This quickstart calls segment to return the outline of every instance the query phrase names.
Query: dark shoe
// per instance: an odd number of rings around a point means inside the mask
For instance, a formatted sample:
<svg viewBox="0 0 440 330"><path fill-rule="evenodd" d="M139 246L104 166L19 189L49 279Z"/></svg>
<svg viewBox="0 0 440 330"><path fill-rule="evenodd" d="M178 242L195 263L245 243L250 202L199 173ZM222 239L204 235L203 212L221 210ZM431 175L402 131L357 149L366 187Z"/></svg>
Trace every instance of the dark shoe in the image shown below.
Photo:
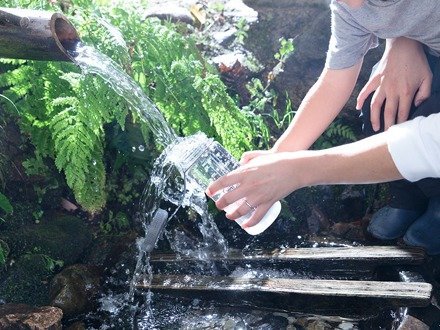
<svg viewBox="0 0 440 330"><path fill-rule="evenodd" d="M440 197L434 197L436 198L431 198L426 212L409 227L404 237L404 240L408 245L421 247L425 248L429 255L435 255L440 254Z"/></svg>
<svg viewBox="0 0 440 330"><path fill-rule="evenodd" d="M370 234L376 238L384 240L391 240L403 236L411 224L417 220L423 213L423 211L402 209L386 206L374 214L367 229Z"/></svg>

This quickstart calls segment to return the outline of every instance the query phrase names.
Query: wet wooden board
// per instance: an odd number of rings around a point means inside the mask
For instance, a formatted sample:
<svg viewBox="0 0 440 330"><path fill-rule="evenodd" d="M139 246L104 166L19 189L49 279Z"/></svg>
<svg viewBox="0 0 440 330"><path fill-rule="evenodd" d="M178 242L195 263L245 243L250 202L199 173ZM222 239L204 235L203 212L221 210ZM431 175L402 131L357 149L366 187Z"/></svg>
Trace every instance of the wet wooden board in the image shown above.
<svg viewBox="0 0 440 330"><path fill-rule="evenodd" d="M370 281L334 280L302 279L272 278L256 278L219 277L192 275L154 275L151 283L141 283L137 284L137 289L150 289L154 291L163 291L176 293L181 295L201 293L210 297L221 292L223 299L227 294L235 300L245 299L246 295L250 295L252 300L259 297L254 294L268 294L272 302L277 300L287 306L294 305L296 301L311 303L311 297L317 301L323 301L327 298L333 298L333 304L338 304L338 299L344 297L346 301L367 301L371 304L379 306L393 306L397 307L424 306L429 304L432 291L432 285L424 282L404 282Z"/></svg>
<svg viewBox="0 0 440 330"><path fill-rule="evenodd" d="M327 278L340 277L344 279L369 279L374 276L378 268L384 266L394 266L398 265L413 266L422 264L426 258L426 254L422 249L406 247L386 246L364 246L360 247L332 247L310 248L296 248L253 251L230 250L227 255L217 255L213 254L204 256L204 261L214 263L219 270L234 267L242 267L246 265L251 267L284 269L308 273L310 277ZM184 268L190 273L200 268L201 260L191 257L183 256L172 253L155 253L150 256L150 263L159 271L169 273L181 273Z"/></svg>
<svg viewBox="0 0 440 330"><path fill-rule="evenodd" d="M360 246L358 247L332 247L310 248L294 248L267 250L260 250L244 252L240 250L230 250L226 256L213 254L207 256L208 260L233 261L243 261L247 262L258 261L336 261L358 261L364 263L374 262L389 265L413 265L422 264L426 257L425 253L422 249L410 247L384 246ZM179 256L173 253L152 253L150 262L171 262L190 261L195 259L191 257Z"/></svg>

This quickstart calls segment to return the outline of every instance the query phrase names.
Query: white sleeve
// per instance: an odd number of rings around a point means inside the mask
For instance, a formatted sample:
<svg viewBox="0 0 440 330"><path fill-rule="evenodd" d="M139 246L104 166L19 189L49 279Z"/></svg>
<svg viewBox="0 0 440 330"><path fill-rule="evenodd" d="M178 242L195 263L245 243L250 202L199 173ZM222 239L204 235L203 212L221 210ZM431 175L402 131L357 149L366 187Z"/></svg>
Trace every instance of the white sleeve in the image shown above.
<svg viewBox="0 0 440 330"><path fill-rule="evenodd" d="M388 131L388 149L395 164L398 170L404 178L412 182L429 177L440 177L440 114L433 114L427 117L419 117L401 124L392 126Z"/></svg>

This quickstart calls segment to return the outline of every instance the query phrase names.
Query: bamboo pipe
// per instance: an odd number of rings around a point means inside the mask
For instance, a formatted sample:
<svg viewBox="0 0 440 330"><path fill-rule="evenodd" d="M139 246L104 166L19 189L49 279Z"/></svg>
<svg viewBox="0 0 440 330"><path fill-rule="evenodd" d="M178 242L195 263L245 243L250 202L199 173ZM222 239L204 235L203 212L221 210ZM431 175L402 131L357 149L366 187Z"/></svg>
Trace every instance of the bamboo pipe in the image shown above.
<svg viewBox="0 0 440 330"><path fill-rule="evenodd" d="M57 13L52 13L45 11L32 10L15 8L0 8L0 57L8 58L51 61L73 61L72 55L80 39L77 32L73 26L64 15Z"/></svg>

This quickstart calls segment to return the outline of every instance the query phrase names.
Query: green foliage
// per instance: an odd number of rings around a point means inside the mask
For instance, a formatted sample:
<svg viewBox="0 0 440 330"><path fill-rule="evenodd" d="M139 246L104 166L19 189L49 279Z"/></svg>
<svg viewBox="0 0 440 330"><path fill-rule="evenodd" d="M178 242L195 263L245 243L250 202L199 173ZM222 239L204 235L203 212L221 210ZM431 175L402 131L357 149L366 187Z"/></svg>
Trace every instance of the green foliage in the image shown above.
<svg viewBox="0 0 440 330"><path fill-rule="evenodd" d="M316 141L314 145L314 149L325 149L333 147L339 145L356 141L357 137L352 128L337 121L334 121L328 128L320 138Z"/></svg>
<svg viewBox="0 0 440 330"><path fill-rule="evenodd" d="M113 52L104 47L100 50L108 54L112 53L112 58L125 67L163 113L167 121L177 134L186 136L201 131L214 138L224 145L231 153L237 156L254 146L252 136L262 123L252 120L251 116L242 112L228 94L215 69L203 59L193 39L176 32L176 28L170 24L162 24L154 19L142 20L138 13L138 9L125 8L113 8L108 15L111 24L116 25L125 39L130 41L125 50L116 34L108 37L108 32L104 30L103 35L99 34L101 28L93 26L101 20L92 21L89 17L88 28L94 31L93 37L101 40L109 37L112 41L108 45L119 44L119 52ZM127 53L130 54L131 61L127 66L126 61ZM236 137L235 141L231 141L231 135ZM91 38L90 42L94 43L97 41Z"/></svg>
<svg viewBox="0 0 440 330"><path fill-rule="evenodd" d="M279 97L278 92L271 88L271 84L283 70L285 62L294 50L293 40L281 38L280 40L280 50L273 56L279 61L269 73L265 83L260 79L256 78L252 79L247 85L250 96L249 104L243 107L243 110L260 118L261 122L265 122L262 117L267 117L271 118L275 126L279 131L285 128L293 117L294 113L291 108L291 104L287 95L286 96L286 103L284 112L281 116L279 108ZM267 128L261 130L260 128L262 145L269 147L271 134ZM278 131L273 135L279 135Z"/></svg>
<svg viewBox="0 0 440 330"><path fill-rule="evenodd" d="M240 18L235 25L235 26L237 29L237 31L235 33L235 38L236 36L235 42L239 44L244 44L246 38L248 37L249 25L246 19L244 18Z"/></svg>
<svg viewBox="0 0 440 330"><path fill-rule="evenodd" d="M284 63L293 53L295 49L293 42L293 39L289 38L290 39L281 38L279 39L280 43L280 47L279 50L274 56L279 62Z"/></svg>
<svg viewBox="0 0 440 330"><path fill-rule="evenodd" d="M92 45L115 61L135 80L158 107L171 127L180 135L189 135L202 131L219 141L237 158L246 150L252 149L258 138L256 132L267 130L261 118L251 112L241 111L228 94L215 69L203 59L193 39L178 33L176 26L169 23L164 24L156 19L143 19L142 3L117 2L109 4L79 0L74 0L68 5L61 5L66 15L77 29L84 43ZM139 124L143 132L146 146L150 143L148 126L139 119L139 114L128 110L134 110L98 77L81 74L76 66L69 63L5 60L13 68L0 76L0 85L6 99L0 101L12 116L17 116L22 133L29 139L35 148L35 155L26 160L24 164L28 173L44 172L51 168L49 160L64 174L68 185L72 190L78 203L86 210L92 213L99 212L108 200L107 146L105 126L117 124L123 131L127 122ZM11 1L11 5L40 9L44 6L54 9L53 5L42 4L38 1Z"/></svg>
<svg viewBox="0 0 440 330"><path fill-rule="evenodd" d="M5 88L4 94L13 101L19 112L20 118L19 122L22 132L29 137L36 149L35 157L27 160L25 165L30 174L47 170L43 161L43 157L48 157L53 159L57 168L65 173L67 183L72 189L78 202L87 210L91 212L99 211L105 205L105 170L103 160L104 124L114 119L117 113L125 115L128 111L123 107L114 107L115 96L110 97L108 88L102 88L104 84L94 77L78 75L76 66L65 63L28 62L0 76L0 85ZM5 108L12 110L9 103L4 103ZM38 80L42 84L34 84Z"/></svg>
<svg viewBox="0 0 440 330"><path fill-rule="evenodd" d="M22 163L23 166L27 175L30 176L45 176L50 174L50 170L48 166L45 164L44 160L41 155L37 152L36 151L35 156L36 157L31 157L24 161Z"/></svg>
<svg viewBox="0 0 440 330"><path fill-rule="evenodd" d="M100 224L100 228L103 232L104 234L117 233L126 230L130 228L130 223L128 218L126 214L122 212L118 212L115 216L112 211L110 211L107 219L101 221Z"/></svg>
<svg viewBox="0 0 440 330"><path fill-rule="evenodd" d="M31 258L35 255L39 255L41 257L43 269L49 273L53 272L54 270L58 268L59 269L63 267L64 265L64 261L62 260L56 260L49 256L45 254L39 253L41 252L37 250L39 249L35 249L34 252L28 252L23 255L24 258Z"/></svg>
<svg viewBox="0 0 440 330"><path fill-rule="evenodd" d="M11 213L13 212L13 208L10 202L6 196L4 194L0 193L0 209L7 213Z"/></svg>
<svg viewBox="0 0 440 330"><path fill-rule="evenodd" d="M8 245L4 241L0 239L0 270L6 263L6 261L9 253L9 249Z"/></svg>
<svg viewBox="0 0 440 330"><path fill-rule="evenodd" d="M275 108L273 111L271 116L274 123L276 127L279 131L285 131L290 124L296 112L292 108L292 106L291 101L286 92L286 96L285 99L287 100L284 112L283 112L281 116L280 114Z"/></svg>
<svg viewBox="0 0 440 330"><path fill-rule="evenodd" d="M0 268L3 267L6 262L6 254L2 247L0 245Z"/></svg>

